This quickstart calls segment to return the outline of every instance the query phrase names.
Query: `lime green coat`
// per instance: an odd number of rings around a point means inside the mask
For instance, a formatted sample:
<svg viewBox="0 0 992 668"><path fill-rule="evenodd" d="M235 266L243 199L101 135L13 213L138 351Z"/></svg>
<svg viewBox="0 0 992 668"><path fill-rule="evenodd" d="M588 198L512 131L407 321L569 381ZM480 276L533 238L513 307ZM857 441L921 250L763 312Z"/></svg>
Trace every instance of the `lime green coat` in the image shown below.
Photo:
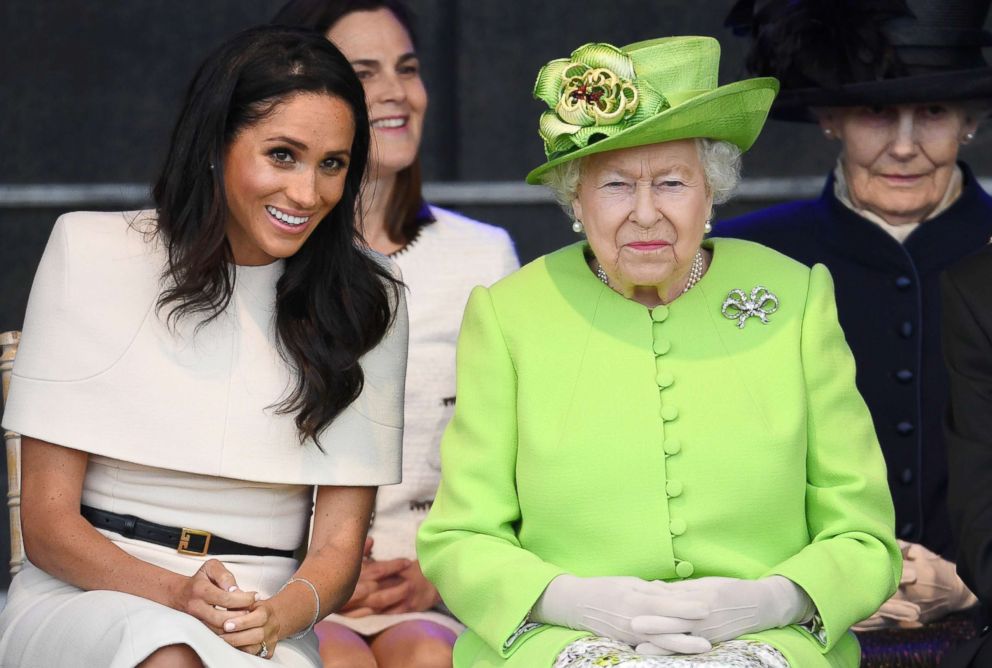
<svg viewBox="0 0 992 668"><path fill-rule="evenodd" d="M452 611L469 627L456 644L454 666L546 668L566 645L587 633L543 625L507 643L552 578L566 571L580 576L628 575L665 581L714 575L751 579L779 573L800 585L812 598L824 625L825 645L798 625L751 635L778 648L795 668L859 665L859 646L847 627L871 614L898 586L901 564L884 464L868 411L855 386L853 360L837 321L831 276L822 265L809 268L764 247L735 239L712 240L713 263L698 285L669 305L650 310L607 289L588 269L579 243L537 260L488 289L477 288L469 300L457 349L457 409L442 442L442 481L432 510L419 531L418 552L425 572ZM758 284L777 295L780 306L764 323L752 316L741 329L720 311L733 288L749 293Z"/></svg>

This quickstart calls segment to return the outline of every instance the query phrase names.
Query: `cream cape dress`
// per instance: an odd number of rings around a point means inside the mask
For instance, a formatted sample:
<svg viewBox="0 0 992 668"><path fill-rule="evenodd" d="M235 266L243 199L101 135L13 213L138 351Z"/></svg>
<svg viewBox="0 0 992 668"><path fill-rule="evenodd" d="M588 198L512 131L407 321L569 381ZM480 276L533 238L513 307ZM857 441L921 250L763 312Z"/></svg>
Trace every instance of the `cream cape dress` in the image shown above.
<svg viewBox="0 0 992 668"><path fill-rule="evenodd" d="M399 482L407 325L405 306L401 296L395 323L382 342L361 360L366 382L362 395L321 434L324 454L311 441L300 445L291 415L278 415L273 408L291 385L293 375L275 347L273 321L275 289L283 264L237 268L233 300L222 315L196 332L186 321L170 331L155 309L165 252L151 234L153 213L69 213L57 222L35 278L4 416L4 428L91 453L83 488L83 503L109 511L136 515L153 522L202 529L234 541L286 550L297 548L305 539L313 485L379 485ZM134 666L160 647L181 642L193 647L207 666L272 666L228 646L195 618L142 598L112 591L80 591L29 564L14 578L0 622L0 666ZM298 567L292 558L220 555L242 588L272 596ZM134 556L183 574L196 572L204 558L105 532L114 543ZM300 640L279 642L273 661L276 666L320 666L313 633Z"/></svg>

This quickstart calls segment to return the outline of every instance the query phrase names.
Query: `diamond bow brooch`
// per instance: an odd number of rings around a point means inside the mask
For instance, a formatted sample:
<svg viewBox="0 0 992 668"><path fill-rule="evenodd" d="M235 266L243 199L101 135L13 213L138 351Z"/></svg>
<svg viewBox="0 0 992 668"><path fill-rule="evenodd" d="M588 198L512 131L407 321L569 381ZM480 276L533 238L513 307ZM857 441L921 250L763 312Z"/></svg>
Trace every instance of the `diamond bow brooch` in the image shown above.
<svg viewBox="0 0 992 668"><path fill-rule="evenodd" d="M748 319L752 317L758 317L763 324L768 324L768 317L779 309L779 301L776 295L768 290L764 286L758 285L751 290L750 295L739 289L731 290L723 303L721 311L725 318L737 321L737 327L743 329Z"/></svg>

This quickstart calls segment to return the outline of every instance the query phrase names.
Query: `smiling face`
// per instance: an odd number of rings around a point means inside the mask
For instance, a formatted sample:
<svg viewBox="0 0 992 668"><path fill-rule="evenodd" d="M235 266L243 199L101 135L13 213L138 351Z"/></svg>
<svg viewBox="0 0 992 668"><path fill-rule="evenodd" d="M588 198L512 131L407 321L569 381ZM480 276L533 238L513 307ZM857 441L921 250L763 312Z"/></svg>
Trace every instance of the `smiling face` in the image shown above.
<svg viewBox="0 0 992 668"><path fill-rule="evenodd" d="M427 106L427 95L419 70L419 61L414 51L410 35L391 11L384 8L373 11L359 11L348 14L332 26L327 35L349 60L363 84L369 107L372 132L371 168L377 177L388 177L411 165L417 156L421 139L424 116Z"/></svg>
<svg viewBox="0 0 992 668"><path fill-rule="evenodd" d="M871 211L893 225L920 222L943 200L953 173L959 147L968 132L974 132L977 123L969 118L961 105L929 104L827 109L820 112L820 124L843 143L842 163L851 198L856 206Z"/></svg>
<svg viewBox="0 0 992 668"><path fill-rule="evenodd" d="M673 300L685 285L693 258L703 238L705 222L711 209L712 201L694 140L690 139L599 153L582 159L578 191L572 206L577 219L583 223L591 249L615 287L626 296L649 306Z"/></svg>
<svg viewBox="0 0 992 668"><path fill-rule="evenodd" d="M261 265L295 254L322 220L342 198L354 134L354 118L347 103L331 95L302 93L287 98L262 120L241 130L228 147L226 151L224 181L228 203L227 235L237 265Z"/></svg>

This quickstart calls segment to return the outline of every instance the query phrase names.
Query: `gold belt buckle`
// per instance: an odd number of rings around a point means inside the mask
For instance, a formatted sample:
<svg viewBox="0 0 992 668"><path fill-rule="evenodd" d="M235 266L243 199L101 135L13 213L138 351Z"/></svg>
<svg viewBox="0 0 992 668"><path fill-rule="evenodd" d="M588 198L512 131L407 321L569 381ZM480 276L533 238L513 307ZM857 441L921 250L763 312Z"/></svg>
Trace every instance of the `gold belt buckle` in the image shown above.
<svg viewBox="0 0 992 668"><path fill-rule="evenodd" d="M183 527L177 548L177 553L196 556L205 556L208 552L212 534L209 532ZM190 550L189 547L190 540L192 536L202 536L205 538L202 550Z"/></svg>

